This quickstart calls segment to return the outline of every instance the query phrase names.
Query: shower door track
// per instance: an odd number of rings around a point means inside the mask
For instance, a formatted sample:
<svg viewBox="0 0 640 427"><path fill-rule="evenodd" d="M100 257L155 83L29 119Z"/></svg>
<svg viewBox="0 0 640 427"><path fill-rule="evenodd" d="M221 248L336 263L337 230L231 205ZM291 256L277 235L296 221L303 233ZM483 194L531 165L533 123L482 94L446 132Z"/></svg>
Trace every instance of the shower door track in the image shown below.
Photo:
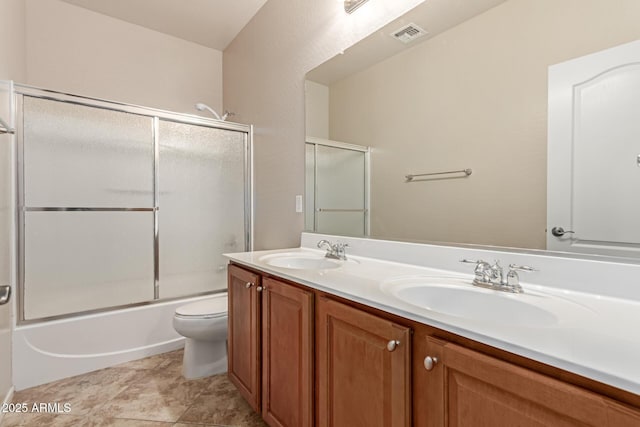
<svg viewBox="0 0 640 427"><path fill-rule="evenodd" d="M13 103L16 113L16 137L17 144L15 158L15 187L17 203L14 223L17 236L15 250L18 294L17 305L17 325L24 325L71 318L123 309L126 309L225 292L227 289L195 293L176 297L160 298L159 279L159 227L158 223L159 207L159 139L158 131L160 120L244 133L244 219L245 229L244 244L245 250L253 250L253 126L211 119L189 114L178 113L154 108L49 90L26 85L14 84L14 92L17 102ZM152 131L153 145L153 207L24 207L24 160L23 156L24 138L23 96L24 96L145 116L153 119ZM24 212L81 212L153 212L153 230L154 300L131 303L31 319L25 319L25 247Z"/></svg>

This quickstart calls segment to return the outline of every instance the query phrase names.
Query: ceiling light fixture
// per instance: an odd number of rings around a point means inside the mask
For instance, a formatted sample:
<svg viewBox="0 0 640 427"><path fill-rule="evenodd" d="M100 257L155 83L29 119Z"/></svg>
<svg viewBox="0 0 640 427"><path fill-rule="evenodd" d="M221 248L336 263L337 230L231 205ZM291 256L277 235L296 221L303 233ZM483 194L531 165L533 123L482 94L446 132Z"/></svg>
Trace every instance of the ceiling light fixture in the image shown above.
<svg viewBox="0 0 640 427"><path fill-rule="evenodd" d="M367 1L368 0L344 0L344 6L345 12L350 13L351 13Z"/></svg>

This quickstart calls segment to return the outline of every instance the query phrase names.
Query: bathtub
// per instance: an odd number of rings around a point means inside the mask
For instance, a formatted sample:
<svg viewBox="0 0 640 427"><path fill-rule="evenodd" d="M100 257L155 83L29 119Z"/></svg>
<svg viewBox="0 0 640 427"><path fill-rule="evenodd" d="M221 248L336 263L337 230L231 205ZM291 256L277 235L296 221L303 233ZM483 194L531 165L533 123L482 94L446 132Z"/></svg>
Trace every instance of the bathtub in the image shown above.
<svg viewBox="0 0 640 427"><path fill-rule="evenodd" d="M176 307L211 296L204 296L177 300L41 323L15 327L13 334L13 380L15 389L20 390L61 379L112 366L125 362L178 349L184 347L184 338L174 331L172 321Z"/></svg>

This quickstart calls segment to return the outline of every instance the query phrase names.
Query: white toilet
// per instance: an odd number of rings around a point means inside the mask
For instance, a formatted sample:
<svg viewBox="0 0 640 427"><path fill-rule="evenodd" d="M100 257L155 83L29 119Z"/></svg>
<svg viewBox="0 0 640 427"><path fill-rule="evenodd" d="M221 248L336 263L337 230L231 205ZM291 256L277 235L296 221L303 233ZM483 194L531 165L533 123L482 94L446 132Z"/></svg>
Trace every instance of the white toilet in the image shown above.
<svg viewBox="0 0 640 427"><path fill-rule="evenodd" d="M194 379L222 373L227 371L227 334L228 312L227 293L205 299L182 306L176 309L173 321L174 330L186 338L183 362L183 376L188 379Z"/></svg>

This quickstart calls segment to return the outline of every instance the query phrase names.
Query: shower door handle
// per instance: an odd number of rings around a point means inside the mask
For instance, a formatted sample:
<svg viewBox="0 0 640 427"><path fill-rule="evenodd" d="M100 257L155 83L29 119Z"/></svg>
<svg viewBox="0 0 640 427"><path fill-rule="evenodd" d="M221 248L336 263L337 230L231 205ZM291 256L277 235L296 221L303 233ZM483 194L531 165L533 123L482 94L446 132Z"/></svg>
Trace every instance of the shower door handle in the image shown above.
<svg viewBox="0 0 640 427"><path fill-rule="evenodd" d="M5 286L0 286L0 305L3 305L9 302L11 295L11 287L7 285L3 285Z"/></svg>

